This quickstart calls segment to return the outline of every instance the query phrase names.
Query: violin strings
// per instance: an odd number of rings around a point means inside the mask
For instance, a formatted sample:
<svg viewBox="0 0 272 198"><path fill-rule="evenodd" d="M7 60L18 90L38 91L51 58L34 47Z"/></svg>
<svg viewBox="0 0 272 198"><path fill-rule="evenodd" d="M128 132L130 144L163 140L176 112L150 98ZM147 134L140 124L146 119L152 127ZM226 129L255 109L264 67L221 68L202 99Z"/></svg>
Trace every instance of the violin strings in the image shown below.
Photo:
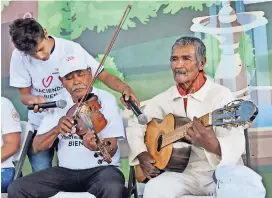
<svg viewBox="0 0 272 198"><path fill-rule="evenodd" d="M92 130L91 129L89 125L87 118L86 120L87 115L84 113L83 112L80 116L82 119L84 123L88 130Z"/></svg>

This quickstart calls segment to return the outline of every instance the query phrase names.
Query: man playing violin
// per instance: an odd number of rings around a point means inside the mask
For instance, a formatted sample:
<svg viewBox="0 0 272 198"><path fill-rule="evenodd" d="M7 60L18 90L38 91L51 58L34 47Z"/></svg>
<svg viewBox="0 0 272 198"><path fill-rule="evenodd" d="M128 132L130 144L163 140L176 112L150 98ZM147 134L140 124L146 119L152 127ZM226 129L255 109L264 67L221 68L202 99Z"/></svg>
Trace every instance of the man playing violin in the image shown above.
<svg viewBox="0 0 272 198"><path fill-rule="evenodd" d="M67 40L48 35L47 30L42 27L38 22L31 18L20 19L14 21L10 26L10 36L15 48L12 54L10 66L10 86L19 88L22 103L26 105L43 103L48 100L53 101L63 87L58 78L59 72L63 66L60 61L61 58L67 54L74 53L81 53L88 62L90 67L92 68L92 76L100 64L83 48L82 48L80 44ZM125 83L115 76L108 73L101 67L98 73L98 79L110 88L125 95L127 99L131 97L133 101L139 104L138 100L131 88ZM33 172L51 167L51 164L53 156L53 149L36 153L34 153L32 147L28 154ZM33 111L28 111L28 122L31 123L35 131L37 130L44 115L43 109L38 109L37 104ZM124 105L126 105L123 100L121 100Z"/></svg>
<svg viewBox="0 0 272 198"><path fill-rule="evenodd" d="M109 144L105 147L111 158L111 163L103 162L98 162L102 156L96 156L94 151L98 151L97 139L93 132L83 127L76 127L79 131L73 131L73 127L76 123L72 116L67 116L67 112L73 107L79 103L79 101L84 95L92 79L92 71L82 54L72 54L66 56L62 61L63 67L59 67L59 72L60 80L64 88L56 98L66 100L68 105L63 109L57 108L51 109L46 113L33 142L34 151L37 152L49 149L55 140L59 138L58 149L58 166L36 172L21 178L13 182L8 189L8 193L11 198L28 198L30 197L45 198L53 196L61 191L74 192L88 192L94 195L98 198L121 198L126 195L125 180L123 174L119 169L120 163L120 151L116 140L120 137L124 137L124 131L122 118L120 109L114 96L106 91L93 88L90 91L97 96L100 102L101 107L99 117L95 120L107 120L107 125L97 135ZM83 114L89 118L90 114Z"/></svg>
<svg viewBox="0 0 272 198"><path fill-rule="evenodd" d="M154 118L163 120L164 117L170 113L178 117L184 117L192 120L192 127L187 130L186 139L192 144L187 144L183 142L177 142L173 143L174 149L180 149L189 148L189 161L185 166L185 170L175 171L167 170L162 173L152 164L154 161L148 153L144 140L146 125L139 125L136 120L130 123L126 131L128 142L131 149L129 159L131 165L135 165L139 164L146 178L149 179L145 187L144 194L144 198L161 198L165 197L169 198L180 197L183 195L213 195L215 191L215 184L212 176L216 167L220 165L234 165L242 163L241 156L245 149L245 139L243 129L239 128L234 128L228 129L221 127L204 127L198 118L233 101L233 97L231 91L227 88L207 79L203 70L206 62L206 47L200 39L193 37L182 37L175 42L172 48L170 63L176 85L151 99L144 108L143 113L147 116L149 121Z"/></svg>

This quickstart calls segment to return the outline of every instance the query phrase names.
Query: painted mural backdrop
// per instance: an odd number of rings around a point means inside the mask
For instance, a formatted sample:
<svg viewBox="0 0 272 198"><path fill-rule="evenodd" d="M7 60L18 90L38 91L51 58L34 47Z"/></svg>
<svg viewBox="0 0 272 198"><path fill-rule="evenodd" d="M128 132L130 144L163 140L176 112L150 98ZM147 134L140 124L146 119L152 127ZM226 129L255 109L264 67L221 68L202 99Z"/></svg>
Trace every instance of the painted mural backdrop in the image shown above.
<svg viewBox="0 0 272 198"><path fill-rule="evenodd" d="M207 63L204 70L211 79L230 88L235 97L246 100L253 100L259 108L259 115L249 129L252 161L254 165L263 176L266 185L272 184L272 155L271 151L272 133L272 14L272 1L215 1L209 0L203 1L112 1L15 1L3 0L1 4L2 25L2 45L10 50L2 50L1 70L2 74L2 95L6 96L11 99L20 113L23 119L27 119L25 107L21 103L16 89L10 88L8 84L9 72L9 61L12 50L12 46L8 37L8 24L17 17L34 17L46 28L49 34L78 42L93 56L100 61L128 3L133 6L126 20L104 65L106 71L115 75L130 85L135 91L142 103L165 90L174 84L169 65L169 61L172 45L176 39L182 36L196 36L203 40L207 48ZM120 94L112 91L100 82L96 81L95 86L109 91L114 94L119 102ZM130 112L124 110L124 116L129 117ZM267 193L272 198L271 185Z"/></svg>

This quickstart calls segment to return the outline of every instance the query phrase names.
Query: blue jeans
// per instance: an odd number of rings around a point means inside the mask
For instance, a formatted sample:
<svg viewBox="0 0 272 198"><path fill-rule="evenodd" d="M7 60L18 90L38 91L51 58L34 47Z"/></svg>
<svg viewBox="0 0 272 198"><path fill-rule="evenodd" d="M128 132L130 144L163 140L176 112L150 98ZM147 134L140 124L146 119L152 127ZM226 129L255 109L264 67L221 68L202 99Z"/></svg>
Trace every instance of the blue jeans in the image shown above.
<svg viewBox="0 0 272 198"><path fill-rule="evenodd" d="M15 173L15 169L13 168L2 168L1 171L1 193L7 193L7 189L9 185L13 180L13 178Z"/></svg>
<svg viewBox="0 0 272 198"><path fill-rule="evenodd" d="M54 154L54 147L52 147L48 150L43 151L36 153L34 152L33 147L32 145L29 150L27 155L28 155L29 160L32 167L32 172L35 172L49 168L53 167L52 166L52 162Z"/></svg>

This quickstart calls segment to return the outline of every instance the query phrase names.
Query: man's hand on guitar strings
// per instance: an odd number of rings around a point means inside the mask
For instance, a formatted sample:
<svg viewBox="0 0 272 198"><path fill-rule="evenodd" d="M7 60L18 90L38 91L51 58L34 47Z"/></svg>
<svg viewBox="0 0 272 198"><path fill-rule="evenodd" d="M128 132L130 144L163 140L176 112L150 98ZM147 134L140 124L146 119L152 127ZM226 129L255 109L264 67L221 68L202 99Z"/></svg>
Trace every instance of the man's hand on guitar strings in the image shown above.
<svg viewBox="0 0 272 198"><path fill-rule="evenodd" d="M159 169L158 169L151 164L155 162L148 153L149 152L144 152L140 154L139 153L138 158L140 162L140 166L146 178L150 179L159 175L160 173Z"/></svg>
<svg viewBox="0 0 272 198"><path fill-rule="evenodd" d="M202 124L200 120L195 117L194 116L192 127L187 130L187 134L186 138L193 144L197 146L203 147L206 150L210 152L214 153L218 155L221 155L221 151L219 142L212 127L206 127Z"/></svg>

